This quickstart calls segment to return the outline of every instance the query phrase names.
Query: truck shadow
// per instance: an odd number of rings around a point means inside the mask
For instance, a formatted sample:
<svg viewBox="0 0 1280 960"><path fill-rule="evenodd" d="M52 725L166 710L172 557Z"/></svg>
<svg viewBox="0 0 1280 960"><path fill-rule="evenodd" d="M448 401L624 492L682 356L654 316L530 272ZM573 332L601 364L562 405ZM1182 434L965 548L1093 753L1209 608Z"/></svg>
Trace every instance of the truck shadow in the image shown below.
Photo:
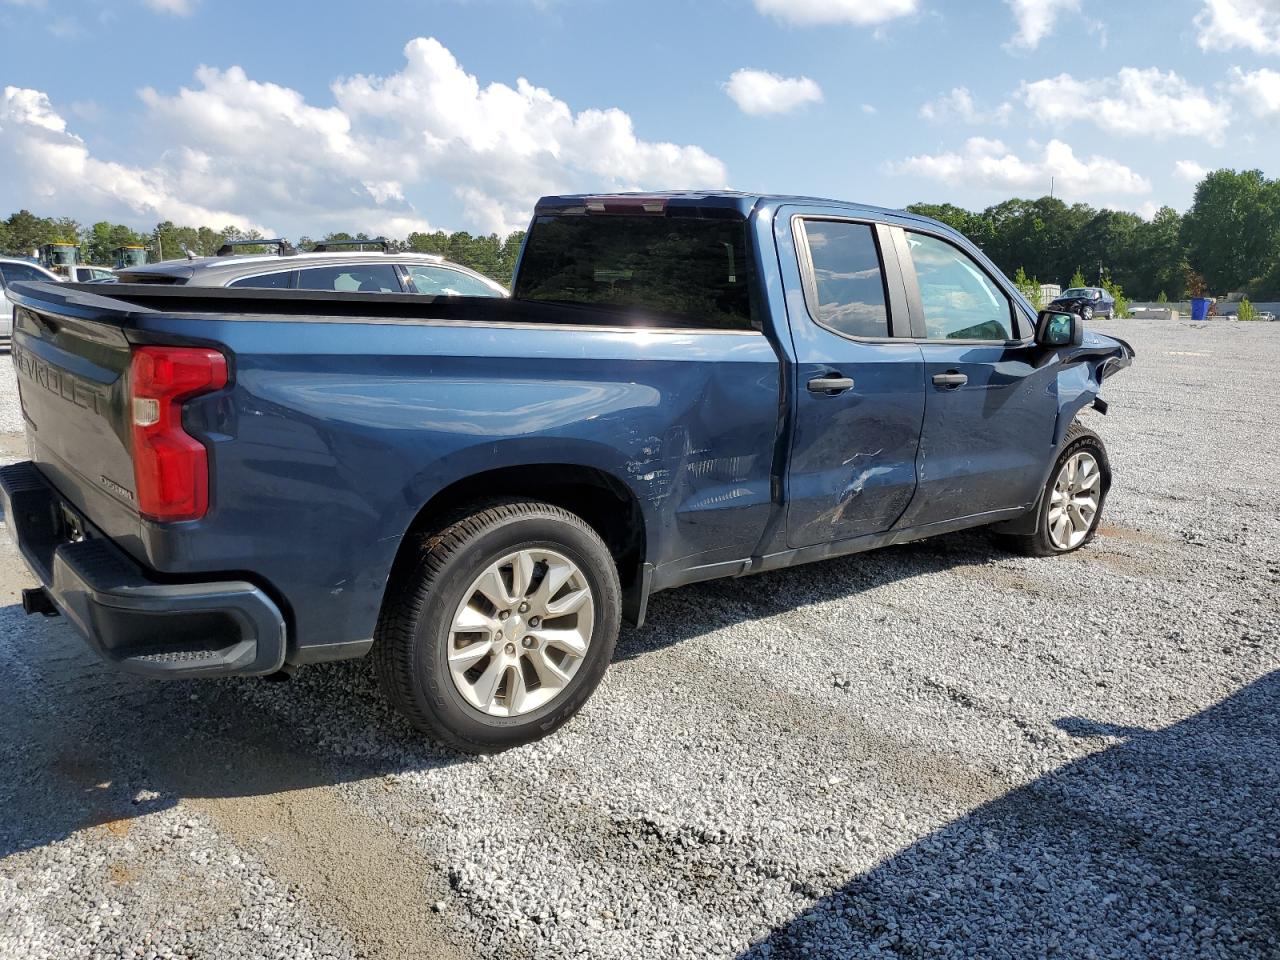
<svg viewBox="0 0 1280 960"><path fill-rule="evenodd" d="M743 959L875 956L1274 957L1280 932L1280 691L1280 670L1203 712L1156 732L1072 717L1057 722L1063 731L1112 745L1042 777L942 827L817 902L811 909L765 936L741 955Z"/></svg>
<svg viewBox="0 0 1280 960"><path fill-rule="evenodd" d="M972 566L985 566L1010 555L988 531L972 530L746 577L711 581L657 594L651 600L645 627L622 632L615 658L628 659L731 625L781 615L800 606L851 597L901 580Z"/></svg>
<svg viewBox="0 0 1280 960"><path fill-rule="evenodd" d="M25 618L18 605L0 609L0 631L9 637L0 648L0 672L25 679L10 685L10 703L0 710L0 804L9 814L0 820L0 857L48 844L85 828L118 829L131 818L174 806L182 799L254 797L429 770L470 759L427 741L388 706L366 661L309 666L284 685L255 680L157 681L131 677L102 665L62 619ZM616 656L630 659L735 622L771 616L802 604L849 596L896 580L963 565L988 563L1000 553L987 536L967 533L740 580L695 585L655 597L647 627L624 631Z"/></svg>

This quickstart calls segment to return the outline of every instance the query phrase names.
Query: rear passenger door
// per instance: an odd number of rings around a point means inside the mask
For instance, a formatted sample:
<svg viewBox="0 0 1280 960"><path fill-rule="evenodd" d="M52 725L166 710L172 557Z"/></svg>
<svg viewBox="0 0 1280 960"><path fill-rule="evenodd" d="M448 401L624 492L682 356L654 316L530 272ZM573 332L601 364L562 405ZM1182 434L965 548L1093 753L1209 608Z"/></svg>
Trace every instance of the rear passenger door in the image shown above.
<svg viewBox="0 0 1280 960"><path fill-rule="evenodd" d="M892 527L911 501L916 485L917 448L924 409L923 362L919 346L900 335L909 333L909 315L890 230L886 225L784 207L775 224L787 297L788 316L797 362L797 376L792 390L795 411L788 479L787 541L794 548L882 532Z"/></svg>
<svg viewBox="0 0 1280 960"><path fill-rule="evenodd" d="M1037 362L1043 359L1033 342L1033 325L987 267L949 238L920 231L895 231L902 253L904 277L913 317L913 331L924 354L925 414L919 449L917 494L899 526L918 526L1027 506L1038 496L1051 453L1058 412L1056 365Z"/></svg>

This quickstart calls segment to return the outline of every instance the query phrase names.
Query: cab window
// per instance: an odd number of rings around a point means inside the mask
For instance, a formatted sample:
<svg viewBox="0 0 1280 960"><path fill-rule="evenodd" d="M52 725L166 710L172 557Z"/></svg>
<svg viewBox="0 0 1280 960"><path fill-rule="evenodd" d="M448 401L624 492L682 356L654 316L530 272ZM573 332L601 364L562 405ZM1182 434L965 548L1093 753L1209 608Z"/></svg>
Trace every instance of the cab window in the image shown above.
<svg viewBox="0 0 1280 960"><path fill-rule="evenodd" d="M977 263L960 249L936 237L908 232L906 236L917 275L928 339L941 340L1007 341L1014 339L1012 302Z"/></svg>
<svg viewBox="0 0 1280 960"><path fill-rule="evenodd" d="M819 324L842 336L867 338L888 338L890 333L885 282L873 229L870 225L836 221L804 220L804 230L812 267L813 283L806 292L810 313Z"/></svg>

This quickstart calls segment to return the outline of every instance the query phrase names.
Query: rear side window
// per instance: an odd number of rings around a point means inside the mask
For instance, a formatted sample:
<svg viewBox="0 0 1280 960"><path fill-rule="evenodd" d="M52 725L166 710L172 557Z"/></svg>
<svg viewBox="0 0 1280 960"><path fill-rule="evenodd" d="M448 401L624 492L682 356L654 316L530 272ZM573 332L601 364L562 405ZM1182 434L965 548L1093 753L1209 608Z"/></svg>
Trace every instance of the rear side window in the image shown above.
<svg viewBox="0 0 1280 960"><path fill-rule="evenodd" d="M393 265L382 263L378 264L359 264L303 269L298 271L297 289L345 292L403 293L398 275Z"/></svg>
<svg viewBox="0 0 1280 960"><path fill-rule="evenodd" d="M514 296L520 299L601 306L620 309L642 322L651 321L654 325L743 330L753 329L746 227L745 221L631 215L611 216L538 216L525 243Z"/></svg>
<svg viewBox="0 0 1280 960"><path fill-rule="evenodd" d="M910 232L906 235L918 279L928 339L943 339L1005 341L1014 339L1011 302L976 262L956 247L935 237Z"/></svg>
<svg viewBox="0 0 1280 960"><path fill-rule="evenodd" d="M818 323L845 337L886 338L890 336L889 317L884 276L873 229L870 225L835 221L804 220L804 231L812 265L813 281L806 293L810 312Z"/></svg>
<svg viewBox="0 0 1280 960"><path fill-rule="evenodd" d="M292 271L284 271L265 275L240 279L232 282L227 286L235 288L250 288L283 289L289 288Z"/></svg>
<svg viewBox="0 0 1280 960"><path fill-rule="evenodd" d="M482 281L456 270L441 267L417 265L412 265L407 268L416 293L440 296L494 297L501 296L495 289Z"/></svg>

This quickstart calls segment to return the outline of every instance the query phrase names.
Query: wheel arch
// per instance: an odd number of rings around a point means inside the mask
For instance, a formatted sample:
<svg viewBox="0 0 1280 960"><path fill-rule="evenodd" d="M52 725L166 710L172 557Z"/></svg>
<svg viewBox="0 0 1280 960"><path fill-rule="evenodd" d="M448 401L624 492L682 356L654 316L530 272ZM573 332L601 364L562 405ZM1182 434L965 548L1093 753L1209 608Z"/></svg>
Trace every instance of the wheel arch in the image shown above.
<svg viewBox="0 0 1280 960"><path fill-rule="evenodd" d="M386 591L392 591L402 572L411 565L425 540L472 507L504 499L525 499L546 502L580 516L600 536L616 562L623 595L623 617L636 626L643 621L652 570L647 562L648 540L644 511L634 491L618 477L598 467L552 462L491 469L461 477L436 492L417 512L402 538L393 562Z"/></svg>

